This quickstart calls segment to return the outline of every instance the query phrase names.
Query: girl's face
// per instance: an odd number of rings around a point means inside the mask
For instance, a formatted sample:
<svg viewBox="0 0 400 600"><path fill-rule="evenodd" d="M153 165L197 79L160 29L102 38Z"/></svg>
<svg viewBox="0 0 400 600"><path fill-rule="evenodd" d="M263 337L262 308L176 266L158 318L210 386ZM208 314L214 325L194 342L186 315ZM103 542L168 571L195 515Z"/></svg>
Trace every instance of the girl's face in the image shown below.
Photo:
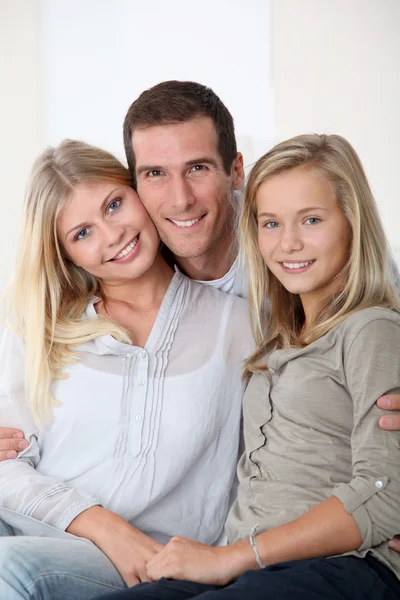
<svg viewBox="0 0 400 600"><path fill-rule="evenodd" d="M267 266L289 292L300 295L307 318L310 318L318 303L328 295L336 290L334 280L346 263L350 241L350 230L348 222L338 204L331 184L320 177L310 169L299 167L270 177L261 184L256 195L258 222L258 239L260 251Z"/></svg>
<svg viewBox="0 0 400 600"><path fill-rule="evenodd" d="M154 225L135 191L128 186L112 182L98 182L100 183L81 184L76 187L71 197L61 211L57 221L57 233L60 244L73 263L105 282L122 282L140 277L152 266L158 251L159 239Z"/></svg>

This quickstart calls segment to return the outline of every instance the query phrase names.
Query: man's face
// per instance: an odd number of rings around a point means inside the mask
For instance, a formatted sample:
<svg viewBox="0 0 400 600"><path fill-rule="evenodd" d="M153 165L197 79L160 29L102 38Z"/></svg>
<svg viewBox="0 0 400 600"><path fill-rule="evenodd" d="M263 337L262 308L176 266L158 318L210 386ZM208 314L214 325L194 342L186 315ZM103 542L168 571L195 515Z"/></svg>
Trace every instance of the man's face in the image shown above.
<svg viewBox="0 0 400 600"><path fill-rule="evenodd" d="M235 158L229 175L225 172L222 159L217 148L217 134L212 120L207 117L198 117L186 122L177 124L166 124L135 130L132 137L132 143L136 158L136 169L138 192L140 197L156 226L161 239L177 257L188 258L196 258L210 253L230 229L233 214L232 203L234 190L243 188L243 171L242 158L240 154Z"/></svg>

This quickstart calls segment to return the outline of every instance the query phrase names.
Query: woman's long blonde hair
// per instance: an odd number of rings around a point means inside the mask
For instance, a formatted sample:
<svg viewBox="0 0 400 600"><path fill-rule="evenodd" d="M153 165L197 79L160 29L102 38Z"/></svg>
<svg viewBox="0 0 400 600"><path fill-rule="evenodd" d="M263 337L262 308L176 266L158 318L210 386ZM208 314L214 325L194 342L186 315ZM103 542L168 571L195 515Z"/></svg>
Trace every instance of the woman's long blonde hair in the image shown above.
<svg viewBox="0 0 400 600"><path fill-rule="evenodd" d="M50 419L52 407L59 403L51 396L50 385L52 378L64 378L63 367L76 359L72 347L105 334L112 335L121 341L130 342L125 330L109 320L104 319L92 320L82 319L87 303L95 296L102 296L101 282L80 267L73 264L65 255L57 239L56 226L58 216L77 185L103 182L115 182L121 185L133 185L129 172L114 156L103 150L79 141L65 140L56 148L50 147L41 154L34 163L28 184L18 248L15 275L6 294L7 322L22 337L25 348L26 390L27 400L37 424L42 425Z"/></svg>
<svg viewBox="0 0 400 600"><path fill-rule="evenodd" d="M249 269L249 302L253 331L258 349L247 361L245 371L247 376L255 370L262 370L268 367L260 360L270 349L307 345L325 334L354 312L368 307L381 306L400 311L400 302L390 258L390 253L378 210L358 155L350 144L342 136L310 134L298 136L278 144L256 162L248 178L240 222L241 259ZM343 282L338 293L328 297L320 307L310 328L303 332L304 314L299 296L289 293L265 265L258 246L258 229L256 197L260 185L268 178L297 167L307 168L313 174L331 183L338 202L348 221L350 229L350 246L348 259L342 271L337 277L337 281Z"/></svg>

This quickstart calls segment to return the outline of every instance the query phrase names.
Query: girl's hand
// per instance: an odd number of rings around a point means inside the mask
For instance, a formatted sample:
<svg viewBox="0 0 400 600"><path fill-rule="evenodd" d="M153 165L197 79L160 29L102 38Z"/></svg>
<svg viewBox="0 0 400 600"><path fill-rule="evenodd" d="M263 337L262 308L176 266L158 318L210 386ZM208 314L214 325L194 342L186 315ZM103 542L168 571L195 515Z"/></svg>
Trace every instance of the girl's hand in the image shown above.
<svg viewBox="0 0 400 600"><path fill-rule="evenodd" d="M183 537L173 537L167 545L147 563L147 574L150 579L155 581L163 577L181 580L187 580L205 584L226 585L246 570L257 568L253 552L247 540L225 547L213 547L189 540Z"/></svg>

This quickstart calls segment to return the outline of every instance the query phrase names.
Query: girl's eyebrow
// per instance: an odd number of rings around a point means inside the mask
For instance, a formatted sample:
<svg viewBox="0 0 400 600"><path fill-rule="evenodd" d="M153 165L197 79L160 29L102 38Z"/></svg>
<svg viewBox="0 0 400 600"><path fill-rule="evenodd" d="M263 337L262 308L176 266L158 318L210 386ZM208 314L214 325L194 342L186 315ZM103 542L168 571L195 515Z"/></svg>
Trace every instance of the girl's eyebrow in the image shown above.
<svg viewBox="0 0 400 600"><path fill-rule="evenodd" d="M310 206L312 207L307 207L298 211L297 214L300 215L307 212L317 210L321 210L325 211L329 210L328 208L317 206ZM273 213L263 212L258 214L258 218L263 217L276 217L277 215Z"/></svg>

